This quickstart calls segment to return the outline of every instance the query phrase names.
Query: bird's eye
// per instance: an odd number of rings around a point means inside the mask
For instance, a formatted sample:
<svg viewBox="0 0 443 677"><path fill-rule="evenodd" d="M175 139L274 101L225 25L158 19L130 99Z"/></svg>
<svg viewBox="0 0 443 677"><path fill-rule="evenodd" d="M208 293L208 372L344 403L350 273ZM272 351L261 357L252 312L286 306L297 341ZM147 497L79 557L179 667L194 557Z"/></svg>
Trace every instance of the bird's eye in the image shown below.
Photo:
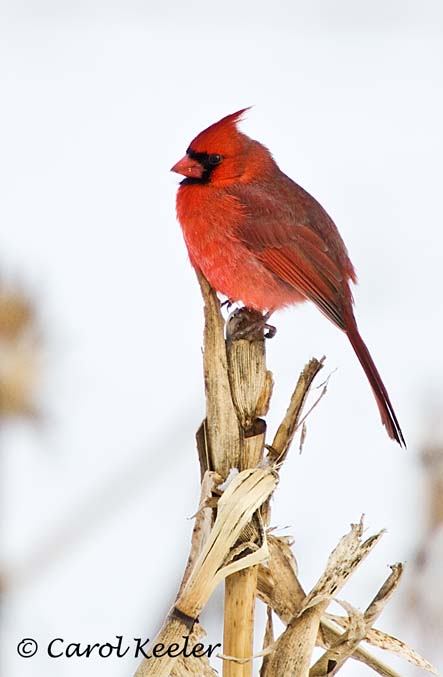
<svg viewBox="0 0 443 677"><path fill-rule="evenodd" d="M222 157L220 154L210 154L208 157L208 161L210 165L214 166L220 164L223 158Z"/></svg>

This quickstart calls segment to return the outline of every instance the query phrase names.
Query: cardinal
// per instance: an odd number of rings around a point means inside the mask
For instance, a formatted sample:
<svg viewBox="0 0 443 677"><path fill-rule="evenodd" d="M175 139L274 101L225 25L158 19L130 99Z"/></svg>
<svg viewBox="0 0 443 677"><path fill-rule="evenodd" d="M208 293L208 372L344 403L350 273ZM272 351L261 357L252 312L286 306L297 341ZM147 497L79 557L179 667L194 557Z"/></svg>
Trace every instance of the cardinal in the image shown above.
<svg viewBox="0 0 443 677"><path fill-rule="evenodd" d="M365 372L375 397L383 423L390 438L405 446L405 440L387 391L368 349L359 333L353 310L353 300L350 283L356 283L356 275L345 245L332 219L314 198L281 171L267 148L240 131L238 125L247 107L223 118L197 135L189 146L184 157L172 167L172 171L184 176L177 193L177 213L192 265L203 274L214 289L233 301L242 302L246 307L267 314L289 305L309 300L332 322L346 334Z"/></svg>

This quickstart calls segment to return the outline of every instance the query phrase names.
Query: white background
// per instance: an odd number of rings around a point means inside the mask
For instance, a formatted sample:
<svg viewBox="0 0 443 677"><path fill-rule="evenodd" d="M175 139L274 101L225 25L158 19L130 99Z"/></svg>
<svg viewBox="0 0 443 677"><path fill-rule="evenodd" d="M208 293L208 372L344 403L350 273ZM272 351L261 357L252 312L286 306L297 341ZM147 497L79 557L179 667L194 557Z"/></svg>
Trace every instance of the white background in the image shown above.
<svg viewBox="0 0 443 677"><path fill-rule="evenodd" d="M294 536L301 581L309 590L338 539L364 511L369 532L386 527L386 536L341 596L363 610L388 573L388 563L412 560L421 533L423 499L417 452L429 434L429 416L441 400L442 182L442 4L407 0L254 2L62 2L4 2L0 4L1 136L0 266L3 278L19 280L38 305L45 347L44 380L39 399L41 424L9 423L2 429L2 570L10 576L3 609L2 656L4 674L13 677L127 676L139 662L133 658L49 659L45 652L51 638L88 643L153 636L173 600L185 561L198 497L198 467L193 438L204 412L201 366L202 302L175 217L176 176L168 173L196 133L229 112L254 104L241 128L270 147L281 168L320 200L338 225L360 277L355 294L358 323L391 393L409 448L403 452L385 435L366 379L346 339L312 306L293 308L273 316L279 333L268 345L268 363L276 382L269 423L271 434L281 418L297 375L310 356L327 354L326 375L333 371L328 394L310 418L303 455L293 448L273 503L273 524ZM408 640L437 663L439 643L416 631L407 608L407 583L378 625ZM201 618L213 642L221 641L222 594L218 592ZM39 654L27 661L15 655L18 641L33 636L40 644ZM434 580L431 598L443 598L441 573ZM348 664L343 675L369 674L364 667Z"/></svg>

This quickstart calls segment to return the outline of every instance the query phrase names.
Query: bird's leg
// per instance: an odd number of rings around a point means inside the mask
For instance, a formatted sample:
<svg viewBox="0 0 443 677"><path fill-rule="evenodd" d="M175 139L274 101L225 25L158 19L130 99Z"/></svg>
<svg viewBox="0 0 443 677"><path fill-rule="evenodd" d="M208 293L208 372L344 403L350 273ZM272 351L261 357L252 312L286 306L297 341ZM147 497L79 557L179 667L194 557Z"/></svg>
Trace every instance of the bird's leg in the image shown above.
<svg viewBox="0 0 443 677"><path fill-rule="evenodd" d="M272 338L276 332L276 328L267 322L271 314L270 312L263 315L261 312L245 307L243 307L233 312L228 319L227 326L227 337L232 340L246 339L250 341L263 339L263 337L268 338Z"/></svg>

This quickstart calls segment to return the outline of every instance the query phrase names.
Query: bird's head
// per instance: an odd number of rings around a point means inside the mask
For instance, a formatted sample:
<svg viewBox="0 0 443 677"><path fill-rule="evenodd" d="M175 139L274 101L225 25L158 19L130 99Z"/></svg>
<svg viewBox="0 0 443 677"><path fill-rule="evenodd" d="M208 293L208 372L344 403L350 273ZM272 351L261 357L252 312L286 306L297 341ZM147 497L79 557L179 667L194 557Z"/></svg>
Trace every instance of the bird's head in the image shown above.
<svg viewBox="0 0 443 677"><path fill-rule="evenodd" d="M261 149L269 154L267 150L260 144L239 131L237 126L243 115L250 108L245 108L223 118L206 129L196 136L189 146L184 157L173 166L171 170L186 177L181 183L186 185L193 184L208 184L219 186L248 179L257 164L257 151Z"/></svg>

